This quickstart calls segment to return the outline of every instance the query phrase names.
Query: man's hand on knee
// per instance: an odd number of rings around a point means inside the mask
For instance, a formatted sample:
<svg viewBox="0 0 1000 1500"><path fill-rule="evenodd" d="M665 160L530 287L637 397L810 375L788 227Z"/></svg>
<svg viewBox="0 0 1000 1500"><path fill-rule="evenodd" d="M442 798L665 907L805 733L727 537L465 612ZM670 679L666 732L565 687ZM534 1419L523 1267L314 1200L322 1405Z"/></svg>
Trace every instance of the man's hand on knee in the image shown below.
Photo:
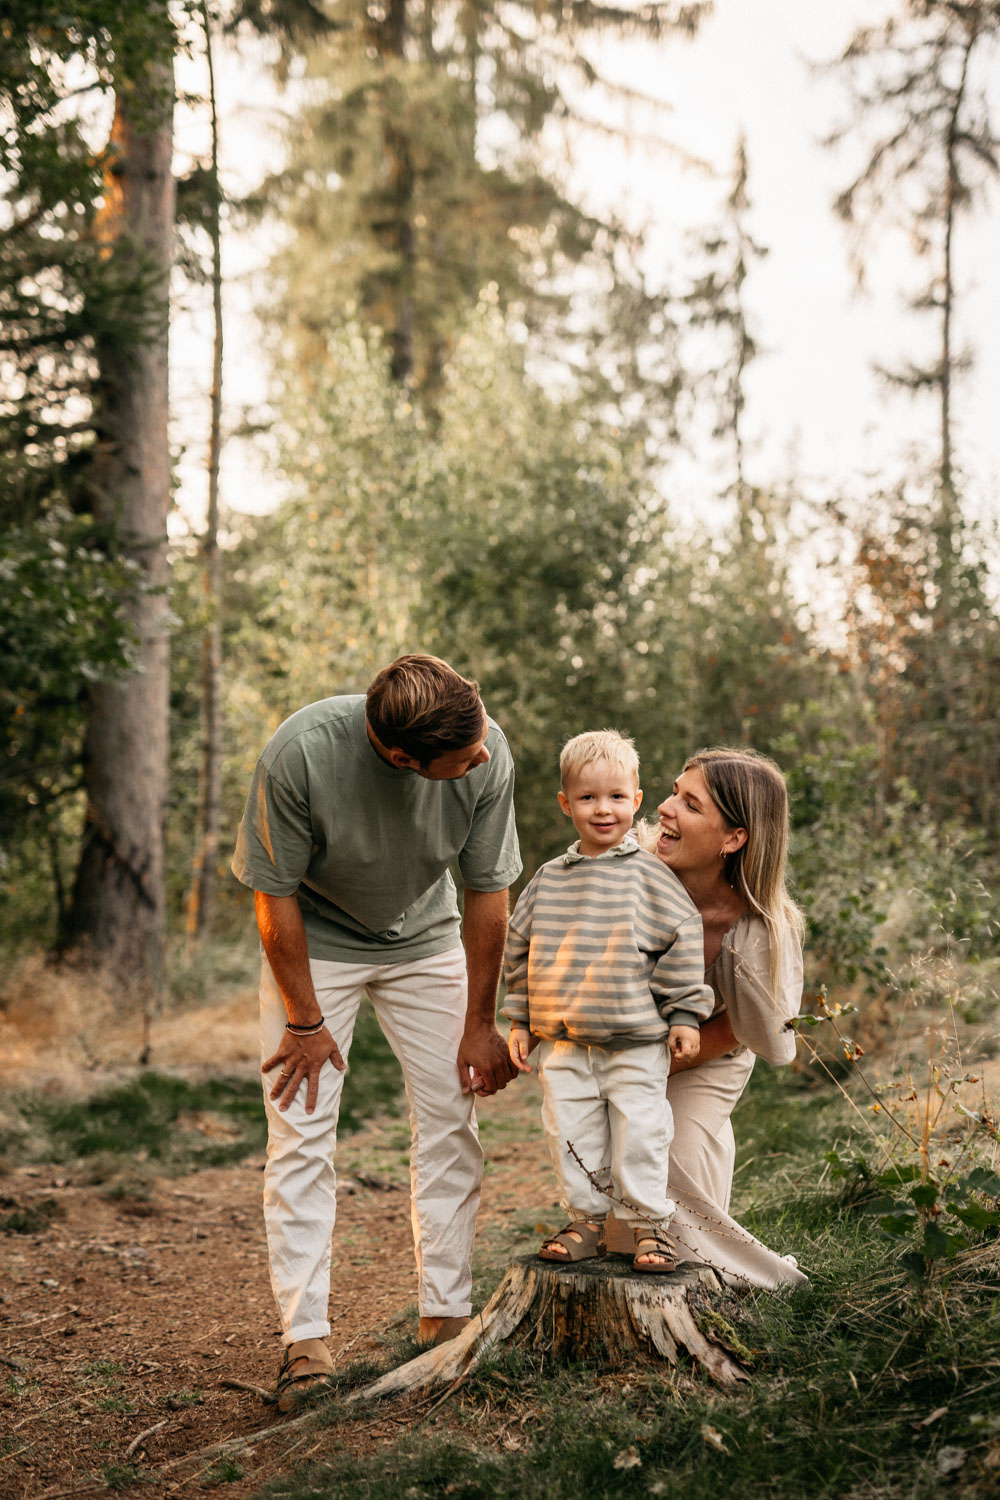
<svg viewBox="0 0 1000 1500"><path fill-rule="evenodd" d="M307 1083L305 1110L309 1115L314 1111L318 1095L320 1073L324 1064L329 1060L338 1071L346 1071L347 1066L329 1030L324 1026L321 1031L301 1037L285 1030L277 1051L262 1064L262 1072L266 1074L281 1068L270 1092L270 1100L278 1101L279 1110L287 1110L305 1079Z"/></svg>
<svg viewBox="0 0 1000 1500"><path fill-rule="evenodd" d="M463 1093L473 1092L485 1096L494 1094L518 1075L510 1057L507 1044L495 1025L466 1029L459 1049L457 1061Z"/></svg>

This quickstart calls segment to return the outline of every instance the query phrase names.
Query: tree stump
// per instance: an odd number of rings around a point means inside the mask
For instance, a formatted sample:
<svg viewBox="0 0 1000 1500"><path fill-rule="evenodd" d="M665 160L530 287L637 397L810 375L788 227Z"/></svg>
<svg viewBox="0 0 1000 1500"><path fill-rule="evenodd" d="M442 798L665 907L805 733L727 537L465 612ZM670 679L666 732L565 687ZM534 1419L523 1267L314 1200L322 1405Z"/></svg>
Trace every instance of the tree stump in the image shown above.
<svg viewBox="0 0 1000 1500"><path fill-rule="evenodd" d="M488 1352L502 1345L546 1353L555 1359L595 1352L612 1364L634 1363L637 1357L657 1357L677 1366L682 1349L695 1367L704 1370L717 1385L729 1390L748 1378L730 1351L700 1329L694 1312L724 1288L711 1267L682 1262L673 1273L658 1275L633 1272L629 1257L610 1255L566 1266L531 1255L515 1259L487 1305L454 1340L429 1350L352 1394L348 1400L398 1395L465 1378Z"/></svg>

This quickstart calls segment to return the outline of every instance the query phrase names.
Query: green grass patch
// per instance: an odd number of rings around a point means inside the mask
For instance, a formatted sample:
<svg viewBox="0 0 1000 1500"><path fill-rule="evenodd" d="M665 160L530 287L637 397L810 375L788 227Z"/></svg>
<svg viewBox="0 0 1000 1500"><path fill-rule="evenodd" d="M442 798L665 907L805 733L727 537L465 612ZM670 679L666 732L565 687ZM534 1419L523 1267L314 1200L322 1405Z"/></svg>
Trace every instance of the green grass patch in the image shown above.
<svg viewBox="0 0 1000 1500"><path fill-rule="evenodd" d="M139 1466L131 1463L111 1463L102 1468L102 1478L107 1489L116 1492L132 1492L138 1487L150 1482L150 1476L142 1471Z"/></svg>
<svg viewBox="0 0 1000 1500"><path fill-rule="evenodd" d="M265 1136L264 1114L259 1087L254 1080L211 1080L197 1083L148 1070L119 1086L86 1100L58 1101L38 1097L25 1100L20 1108L32 1127L33 1158L59 1162L102 1157L110 1162L123 1157L156 1163L161 1170L177 1172L229 1163L263 1147Z"/></svg>
<svg viewBox="0 0 1000 1500"><path fill-rule="evenodd" d="M87 1160L97 1180L113 1182L108 1191L139 1201L150 1192L146 1178L159 1172L174 1175L205 1167L223 1166L265 1149L266 1125L260 1081L255 1077L195 1081L150 1070L87 1099L57 1100L36 1095L14 1101L23 1129L14 1132L7 1159L62 1163ZM366 1004L359 1015L344 1092L339 1131L342 1138L359 1129L366 1120L379 1113L399 1114L403 1100L400 1068L379 1028L371 1007ZM46 1228L50 1216L42 1203L27 1209L6 1199L0 1203L0 1230L33 1233ZM118 1181L125 1161L131 1165L129 1181Z"/></svg>
<svg viewBox="0 0 1000 1500"><path fill-rule="evenodd" d="M23 1205L12 1198L2 1197L0 1201L0 1233L37 1234L45 1232L50 1226L53 1219L62 1216L63 1210L54 1198L45 1198Z"/></svg>

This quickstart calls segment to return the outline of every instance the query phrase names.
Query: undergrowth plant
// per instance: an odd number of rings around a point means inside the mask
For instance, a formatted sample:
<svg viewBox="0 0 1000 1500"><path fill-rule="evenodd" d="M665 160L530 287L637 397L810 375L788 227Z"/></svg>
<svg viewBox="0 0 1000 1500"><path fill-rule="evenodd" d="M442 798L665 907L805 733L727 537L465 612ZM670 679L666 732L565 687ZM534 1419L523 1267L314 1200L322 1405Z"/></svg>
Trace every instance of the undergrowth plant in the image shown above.
<svg viewBox="0 0 1000 1500"><path fill-rule="evenodd" d="M996 1170L1000 1127L983 1098L980 1108L970 1108L962 1099L963 1092L983 1083L978 1074L964 1070L953 1072L936 1052L936 1032L932 1026L923 1076L917 1078L908 1066L903 1079L883 1084L873 1082L862 1062L865 1050L845 1033L841 1022L858 1010L854 1004L831 1003L824 988L819 994L815 1013L800 1016L788 1024L800 1034L811 1056L846 1099L863 1125L867 1148L855 1147L844 1157L834 1148L823 1154L834 1179L843 1181L846 1199L876 1217L882 1233L900 1243L900 1264L922 1293L946 1285L948 1268L958 1255L1000 1239L1000 1178ZM852 1089L830 1066L806 1033L828 1027L868 1104L863 1108Z"/></svg>

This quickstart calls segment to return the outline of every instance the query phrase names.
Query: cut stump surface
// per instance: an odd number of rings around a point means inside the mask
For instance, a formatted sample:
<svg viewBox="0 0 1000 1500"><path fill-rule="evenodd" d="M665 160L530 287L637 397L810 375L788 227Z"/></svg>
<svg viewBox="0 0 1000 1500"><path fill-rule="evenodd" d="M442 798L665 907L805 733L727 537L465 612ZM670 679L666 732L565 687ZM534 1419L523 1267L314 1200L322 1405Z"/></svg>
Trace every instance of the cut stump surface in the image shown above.
<svg viewBox="0 0 1000 1500"><path fill-rule="evenodd" d="M418 1356L355 1393L348 1399L391 1396L455 1381L470 1373L488 1352L503 1345L528 1349L558 1358L595 1353L612 1365L635 1361L636 1356L658 1357L676 1366L683 1353L721 1387L729 1389L749 1378L730 1352L700 1329L695 1312L724 1290L713 1269L687 1261L670 1273L654 1275L632 1271L630 1257L610 1255L565 1266L530 1255L514 1260L489 1303L458 1337Z"/></svg>

